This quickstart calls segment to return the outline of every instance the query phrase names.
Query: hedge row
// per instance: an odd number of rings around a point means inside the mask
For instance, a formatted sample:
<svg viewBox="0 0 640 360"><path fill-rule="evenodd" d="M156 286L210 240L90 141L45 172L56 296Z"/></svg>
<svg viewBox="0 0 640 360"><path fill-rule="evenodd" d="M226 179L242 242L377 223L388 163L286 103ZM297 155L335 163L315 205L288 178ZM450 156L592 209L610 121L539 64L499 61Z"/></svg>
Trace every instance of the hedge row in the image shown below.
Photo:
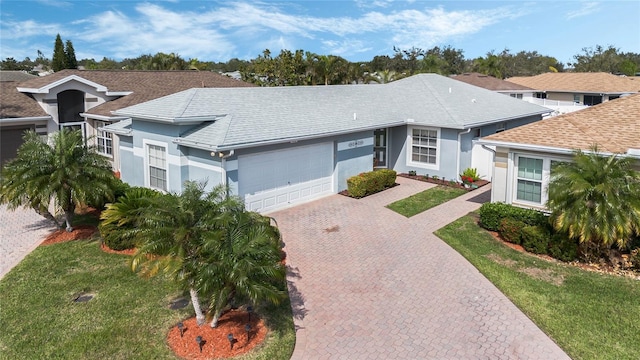
<svg viewBox="0 0 640 360"><path fill-rule="evenodd" d="M536 226L536 225L545 226L548 224L548 219L546 215L540 211L516 207L505 203L484 203L479 210L480 218L480 225L486 229L493 231L499 231L501 221L506 218L509 218L523 222L527 225Z"/></svg>
<svg viewBox="0 0 640 360"><path fill-rule="evenodd" d="M360 198L383 190L394 185L396 180L396 171L388 169L382 169L363 173L347 179L347 183L349 195L356 198Z"/></svg>
<svg viewBox="0 0 640 360"><path fill-rule="evenodd" d="M480 224L486 229L493 231L498 231L504 240L516 244L520 244L529 252L537 254L546 254L563 261L570 261L576 259L578 255L578 242L569 238L566 234L554 233L553 229L549 224L547 216L538 210L525 209L502 203L484 203L480 209Z"/></svg>

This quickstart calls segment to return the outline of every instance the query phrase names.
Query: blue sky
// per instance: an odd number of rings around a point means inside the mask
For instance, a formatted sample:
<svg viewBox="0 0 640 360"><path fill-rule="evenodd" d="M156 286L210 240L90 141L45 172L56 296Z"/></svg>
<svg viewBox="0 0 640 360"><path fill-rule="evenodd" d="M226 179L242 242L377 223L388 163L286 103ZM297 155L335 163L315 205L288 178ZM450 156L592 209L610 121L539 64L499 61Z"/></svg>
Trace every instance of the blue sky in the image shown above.
<svg viewBox="0 0 640 360"><path fill-rule="evenodd" d="M197 58L202 61L226 61L231 58L250 59L257 57L266 47L275 55L282 49L301 49L315 53L339 55L351 61L369 61L376 55L393 55L393 46L405 49L416 47L424 49L448 45L464 51L464 56L469 59L484 55L491 50L499 52L506 48L513 53L523 50L536 51L567 63L585 47L612 45L624 52L640 53L640 1L420 1L363 0L319 1L176 1L28 0L0 0L0 58L13 57L20 61L27 56L35 60L38 49L51 59L56 33L73 42L77 59L107 57L118 60L159 52L176 53L186 59Z"/></svg>

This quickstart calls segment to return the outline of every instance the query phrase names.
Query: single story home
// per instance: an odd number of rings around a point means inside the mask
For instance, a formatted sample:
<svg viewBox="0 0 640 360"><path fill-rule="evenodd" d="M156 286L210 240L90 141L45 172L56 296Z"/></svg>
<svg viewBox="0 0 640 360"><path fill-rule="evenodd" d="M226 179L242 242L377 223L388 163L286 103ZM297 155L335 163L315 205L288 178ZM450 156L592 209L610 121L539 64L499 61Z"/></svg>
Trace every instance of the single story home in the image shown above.
<svg viewBox="0 0 640 360"><path fill-rule="evenodd" d="M191 88L200 87L249 87L254 85L232 79L216 73L195 71L138 71L104 70L64 70L41 77L24 77L16 78L14 73L0 72L0 78L13 81L1 81L0 116L0 133L2 137L0 144L0 164L15 157L17 149L22 143L22 136L25 130L33 130L45 136L63 128L81 129L87 138L93 138L100 153L112 160L114 169L118 169L117 139L112 139L111 134L100 131L99 128L127 118L112 115L112 111Z"/></svg>
<svg viewBox="0 0 640 360"><path fill-rule="evenodd" d="M631 78L624 76L619 76L603 72L575 73L568 72L556 73L551 72L534 76L522 77L513 77L506 79L507 81L531 88L535 90L534 97L542 100L553 101L573 102L577 104L590 106L618 98L623 95L636 93L640 92L640 82Z"/></svg>
<svg viewBox="0 0 640 360"><path fill-rule="evenodd" d="M203 88L191 89L114 111L112 115L128 119L101 129L119 138L121 179L133 185L179 192L186 180L207 180L209 187L222 183L228 185L233 193L243 197L249 210L266 212L342 191L347 187L346 178L377 168L387 168L402 172L414 171L456 181L465 168L476 167L490 179L491 152L474 144L480 137L541 120L548 109L435 74L420 74L387 84L290 87L224 88Z"/></svg>
<svg viewBox="0 0 640 360"><path fill-rule="evenodd" d="M492 201L512 204L524 207L543 209L548 198L547 191L553 163L557 161L570 161L575 150L590 151L593 145L597 145L602 154L620 154L637 159L637 167L640 172L640 94L634 94L568 114L562 115L488 136L478 141L483 145L495 147L493 172Z"/></svg>

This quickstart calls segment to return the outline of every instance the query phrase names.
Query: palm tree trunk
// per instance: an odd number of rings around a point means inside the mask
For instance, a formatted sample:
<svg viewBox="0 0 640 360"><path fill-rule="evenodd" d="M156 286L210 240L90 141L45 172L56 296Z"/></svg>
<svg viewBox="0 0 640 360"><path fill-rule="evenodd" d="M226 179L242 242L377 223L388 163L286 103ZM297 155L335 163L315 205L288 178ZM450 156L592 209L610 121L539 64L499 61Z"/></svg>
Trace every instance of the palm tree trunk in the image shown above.
<svg viewBox="0 0 640 360"><path fill-rule="evenodd" d="M190 292L191 299L193 307L195 312L197 324L199 326L205 323L205 317L203 313L200 305L197 291L193 288L190 288L189 292Z"/></svg>
<svg viewBox="0 0 640 360"><path fill-rule="evenodd" d="M222 310L219 310L215 312L212 320L210 324L210 325L212 328L216 328L218 324L218 321L221 315Z"/></svg>
<svg viewBox="0 0 640 360"><path fill-rule="evenodd" d="M66 230L67 232L71 232L74 230L73 229L72 225L71 225L74 214L74 209L65 209L65 214Z"/></svg>

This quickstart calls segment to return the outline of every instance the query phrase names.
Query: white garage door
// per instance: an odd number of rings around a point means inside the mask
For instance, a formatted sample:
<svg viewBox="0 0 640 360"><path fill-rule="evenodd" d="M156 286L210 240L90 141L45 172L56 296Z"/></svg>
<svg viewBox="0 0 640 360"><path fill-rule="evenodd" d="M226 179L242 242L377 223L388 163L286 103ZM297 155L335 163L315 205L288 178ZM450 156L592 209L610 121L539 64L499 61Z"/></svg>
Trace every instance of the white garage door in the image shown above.
<svg viewBox="0 0 640 360"><path fill-rule="evenodd" d="M297 147L289 149L244 156L239 157L238 171L239 191L240 195L244 197L247 209L254 211L266 212L287 206L296 203L306 201L333 193L333 142Z"/></svg>

